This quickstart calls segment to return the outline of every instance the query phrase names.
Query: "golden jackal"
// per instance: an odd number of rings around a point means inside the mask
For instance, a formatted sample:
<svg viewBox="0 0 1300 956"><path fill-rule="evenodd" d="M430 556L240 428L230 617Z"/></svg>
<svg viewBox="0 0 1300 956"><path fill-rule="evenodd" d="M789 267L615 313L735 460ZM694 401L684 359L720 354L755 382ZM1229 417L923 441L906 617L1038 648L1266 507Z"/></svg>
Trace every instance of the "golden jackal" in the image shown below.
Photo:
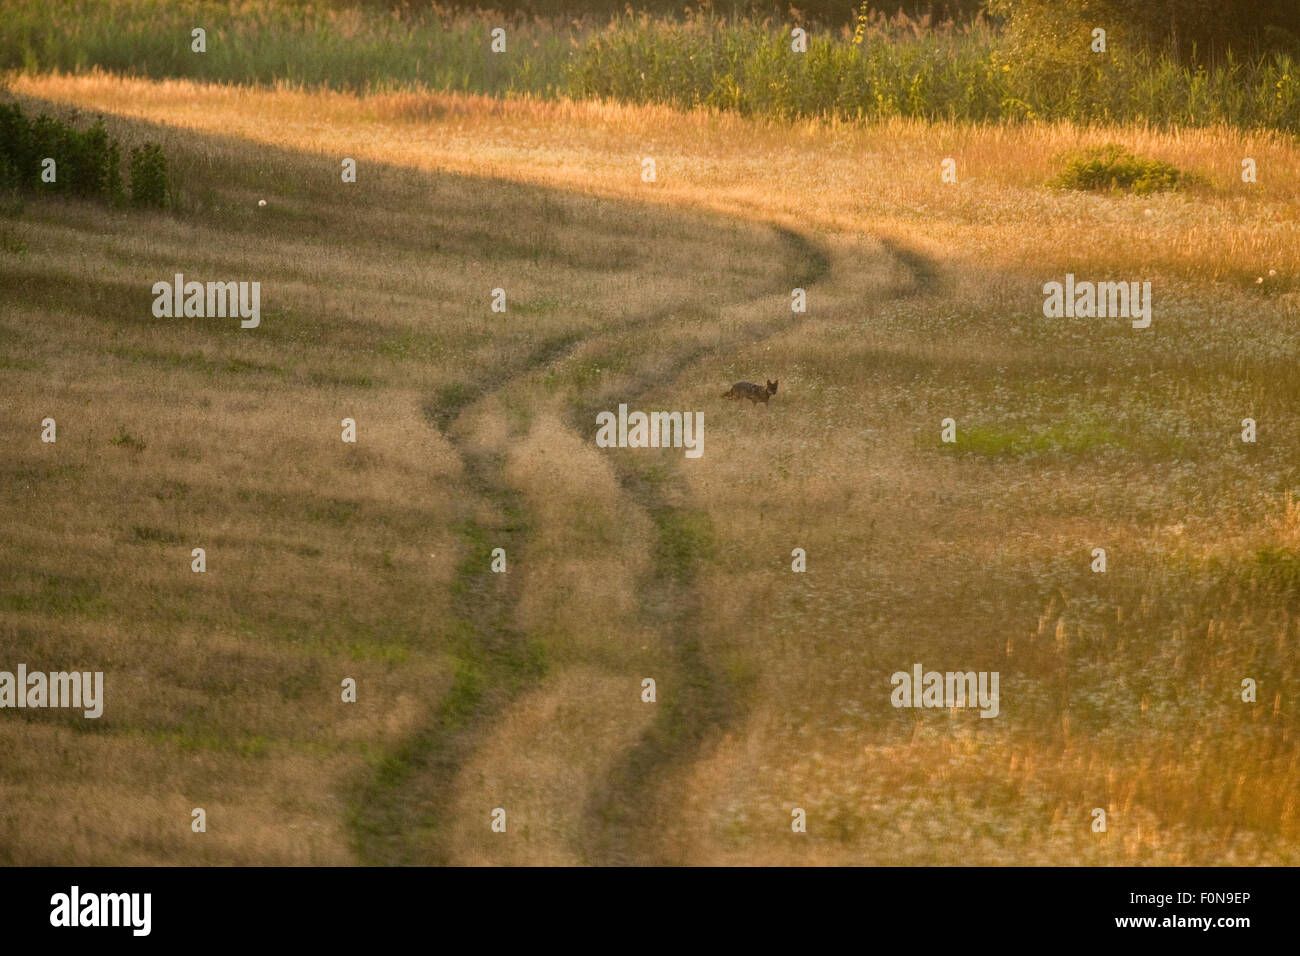
<svg viewBox="0 0 1300 956"><path fill-rule="evenodd" d="M748 398L754 403L761 401L766 405L770 398L777 391L778 381L767 380L766 388L749 382L739 382L733 385L722 397L736 399Z"/></svg>

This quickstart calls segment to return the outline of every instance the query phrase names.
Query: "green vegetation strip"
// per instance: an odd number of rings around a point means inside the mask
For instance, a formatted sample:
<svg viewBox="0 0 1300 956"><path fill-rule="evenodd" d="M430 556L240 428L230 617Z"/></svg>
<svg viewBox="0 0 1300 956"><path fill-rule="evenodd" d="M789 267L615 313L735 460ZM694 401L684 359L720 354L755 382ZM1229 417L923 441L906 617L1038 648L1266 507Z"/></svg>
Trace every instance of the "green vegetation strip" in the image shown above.
<svg viewBox="0 0 1300 956"><path fill-rule="evenodd" d="M978 122L1034 119L1191 125L1225 124L1300 132L1300 61L1286 45L1195 64L1154 42L1126 44L1117 36L1103 55L1091 51L1087 17L1075 9L1044 31L1041 16L1012 16L1002 29L981 18L964 25L918 28L915 22L873 15L839 29L810 29L805 52L792 51L792 22L719 17L706 12L659 19L625 14L608 21L529 18L466 12L301 6L256 0L230 6L202 0L125 0L109 5L80 0L11 0L0 24L0 69L84 71L96 67L129 74L240 83L287 83L350 90L435 89L492 94L613 98L630 102L710 107L769 117L913 118ZM505 50L492 51L492 29L505 28ZM204 29L203 52L195 51L194 29Z"/></svg>
<svg viewBox="0 0 1300 956"><path fill-rule="evenodd" d="M119 143L108 135L101 118L84 131L44 114L30 120L17 104L0 104L0 193L39 192L66 193L80 197L98 198L117 203L125 198L121 184L121 149ZM158 144L146 143L131 150L129 166L131 199L136 205L162 207L167 201L167 160Z"/></svg>

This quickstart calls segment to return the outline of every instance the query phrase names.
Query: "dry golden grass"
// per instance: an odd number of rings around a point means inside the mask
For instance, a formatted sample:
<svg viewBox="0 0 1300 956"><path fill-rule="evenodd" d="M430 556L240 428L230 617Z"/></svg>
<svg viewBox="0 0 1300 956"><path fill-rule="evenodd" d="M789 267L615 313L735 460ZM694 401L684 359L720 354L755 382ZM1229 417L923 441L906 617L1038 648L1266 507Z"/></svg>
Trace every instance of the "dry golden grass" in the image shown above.
<svg viewBox="0 0 1300 956"><path fill-rule="evenodd" d="M157 138L174 158L186 205L172 216L37 201L15 222L29 252L3 256L6 479L3 644L31 664L49 659L109 671L110 712L99 725L31 711L0 733L0 854L14 862L912 863L1291 864L1300 859L1296 726L1297 452L1300 154L1294 141L1215 130L773 124L665 109L414 94L365 97L97 77L12 77L16 96L103 111L123 139ZM1061 151L1111 141L1204 175L1205 187L1142 199L1045 191ZM257 333L149 318L149 285L178 271L263 281L264 323ZM1151 280L1156 318L1144 333L1119 320L1044 320L1041 284L1071 271L1083 278ZM703 409L705 456L596 449L591 409ZM888 675L918 662L936 670L999 670L1003 713L893 710ZM719 400L732 380L781 379L766 409ZM497 540L509 547L508 583L479 578ZM938 423L949 415L981 444L941 448ZM335 183L341 156L361 164L356 188ZM120 425L147 442L142 452L108 444ZM791 314L788 289L807 281L809 313ZM208 546L208 575L189 574L189 547ZM189 807L209 808L209 834L189 834ZM343 675L363 688L355 708L337 703ZM56 447L36 440L46 414L61 423ZM345 414L362 430L356 448L337 441ZM507 316L486 310L495 286L509 289ZM1239 442L1244 416L1260 420L1259 445ZM1021 452L1033 436L1066 434L1070 442ZM1241 157L1258 160L1260 183L1239 183ZM1108 574L1089 573L1091 548L1107 548ZM940 184L939 162L956 158L960 183ZM1239 702L1242 677L1259 681L1259 703ZM640 182L640 157L657 158L658 182ZM809 833L790 833L792 808L808 810ZM644 676L659 680L659 702L640 703ZM790 573L793 547L808 550L808 574ZM509 812L507 835L487 829L496 806ZM1091 833L1092 808L1108 809L1109 832Z"/></svg>

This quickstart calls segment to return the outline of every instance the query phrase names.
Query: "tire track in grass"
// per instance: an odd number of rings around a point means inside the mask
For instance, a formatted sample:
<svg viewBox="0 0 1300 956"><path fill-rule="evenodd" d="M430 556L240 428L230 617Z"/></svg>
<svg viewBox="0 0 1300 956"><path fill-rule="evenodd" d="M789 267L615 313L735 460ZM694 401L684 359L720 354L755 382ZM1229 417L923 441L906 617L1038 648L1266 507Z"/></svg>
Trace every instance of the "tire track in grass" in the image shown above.
<svg viewBox="0 0 1300 956"><path fill-rule="evenodd" d="M453 678L450 687L422 727L383 756L369 778L353 791L346 814L354 851L362 863L377 865L445 865L451 862L447 842L450 831L441 816L453 797L453 786L460 767L489 730L495 717L526 688L536 685L545 673L544 648L514 626L520 576L490 572L490 548L503 547L511 561L523 553L529 530L521 495L503 480L503 455L475 447L456 427L463 413L479 402L530 375L568 359L583 343L620 336L631 328L652 328L673 319L685 306L673 302L595 330L585 338L577 331L551 336L516 361L504 363L470 384L456 383L444 387L422 404L425 419L448 439L460 459L470 500L485 505L491 519L464 518L456 528L463 554L451 584Z"/></svg>
<svg viewBox="0 0 1300 956"><path fill-rule="evenodd" d="M589 793L586 810L591 835L582 851L587 862L605 865L653 865L685 862L664 858L656 840L658 787L672 772L692 762L708 739L744 716L743 689L718 673L708 654L699 625L701 600L696 581L699 565L712 554L714 536L709 516L701 510L676 506L672 501L688 500L681 466L666 468L660 463L636 464L625 454L611 457L618 480L629 496L650 518L656 533L649 577L641 591L640 613L655 631L667 636L670 673L657 675L662 688L654 721L636 744L620 757L604 781L598 782ZM570 424L579 431L594 427L595 415L619 402L637 403L665 382L676 381L686 370L710 354L738 349L786 331L804 320L792 312L777 319L752 324L720 344L685 349L645 372L630 386L598 397L574 409ZM787 250L789 287L808 288L830 274L831 256L825 247L789 228L773 226Z"/></svg>
<svg viewBox="0 0 1300 956"><path fill-rule="evenodd" d="M451 862L446 845L448 832L443 815L452 798L452 786L460 766L481 737L487 723L523 689L538 680L545 672L543 648L514 626L513 616L519 593L519 575L493 573L490 569L490 549L503 546L510 561L516 560L530 528L519 494L499 480L503 465L497 453L469 448L452 438L463 464L464 479L473 500L486 504L487 519L466 515L455 528L463 550L450 587L452 682L424 726L383 758L373 775L353 801L350 821L357 853L363 863L387 865L445 865ZM447 434L459 411L445 417L439 431ZM426 406L426 413L437 425L439 416Z"/></svg>
<svg viewBox="0 0 1300 956"><path fill-rule="evenodd" d="M529 530L520 494L502 481L502 455L472 447L453 427L468 408L526 376L566 360L582 345L667 323L680 309L669 305L598 330L585 338L575 332L547 339L524 358L470 386L448 386L423 405L427 420L451 441L462 461L470 492L493 514L489 522L467 517L457 529L465 552L452 583L454 673L452 683L427 724L386 756L352 802L349 811L354 847L363 863L444 865L450 862L442 810L451 803L456 774L503 708L545 675L544 650L513 625L519 590L517 576L492 574L487 561L490 547L504 547L509 556L520 555ZM656 625L669 633L678 690L640 742L622 758L607 783L594 789L587 812L596 825L594 839L584 848L589 862L659 862L648 855L647 795L640 782L651 773L690 761L706 738L739 717L741 708L734 688L727 695L707 659L698 630L699 597L694 582L697 566L707 555L713 537L706 514L673 507L669 487L680 493L684 476L616 465L620 483L646 512L656 530L651 579L642 601ZM792 315L749 327L722 344L686 350L638 377L632 393L640 397L713 352L741 347L785 331L803 320ZM830 272L830 252L792 229L771 226L787 249L794 284L807 288ZM581 432L595 414L574 410L574 426Z"/></svg>
<svg viewBox="0 0 1300 956"><path fill-rule="evenodd" d="M705 744L742 719L747 707L742 685L719 674L711 661L698 623L702 600L696 581L698 567L711 553L714 535L706 512L674 506L671 502L688 500L682 465L633 464L629 455L612 458L621 485L651 519L656 530L652 569L643 594L640 611L656 630L669 635L670 679L656 681L661 689L655 720L637 743L620 758L606 778L590 792L586 809L591 835L584 849L586 862L607 865L670 865L686 863L661 846L660 789L675 773L696 758ZM793 314L751 326L717 344L686 350L640 377L631 387L600 396L576 409L571 422L577 430L595 428L595 415L619 402L637 403L666 382L673 382L702 359L719 352L732 352L785 333L809 320ZM934 291L941 281L937 261L892 239L876 237L885 253L904 270L903 281L890 284L882 302L909 298ZM795 231L775 226L796 265L790 270L793 286L807 288L829 276L832 259L827 249Z"/></svg>

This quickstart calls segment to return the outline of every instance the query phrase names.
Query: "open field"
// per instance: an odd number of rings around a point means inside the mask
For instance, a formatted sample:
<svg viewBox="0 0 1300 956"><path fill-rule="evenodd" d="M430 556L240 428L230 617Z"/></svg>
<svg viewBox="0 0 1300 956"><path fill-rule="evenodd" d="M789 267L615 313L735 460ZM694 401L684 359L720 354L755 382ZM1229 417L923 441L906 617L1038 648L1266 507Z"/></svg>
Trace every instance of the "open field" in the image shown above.
<svg viewBox="0 0 1300 956"><path fill-rule="evenodd" d="M101 113L123 143L162 142L180 191L176 210L159 214L37 198L0 221L2 505L0 664L105 670L109 703L97 722L54 711L8 711L0 725L0 861L7 863L480 863L1243 864L1300 862L1297 630L1300 626L1300 272L1300 148L1286 135L1131 127L789 124L657 107L416 92L356 95L91 76L12 75L8 90L26 109ZM1109 141L1201 175L1191 190L1138 198L1046 190L1062 151ZM596 448L595 413L618 406L704 411L704 454ZM918 662L931 669L1000 671L1000 714L892 708L889 676ZM174 275L262 282L262 323L152 317L150 286ZM1042 284L1066 276L1152 282L1154 321L1044 318ZM732 381L781 380L765 409L721 400ZM1259 184L1240 183L1241 157L1258 161ZM358 183L338 181L343 156L358 159ZM190 808L207 808L208 833L190 832ZM342 678L358 680L358 703L339 702ZM191 548L207 548L207 573L190 572ZM1259 442L1241 443L1242 418L1259 421ZM58 443L39 442L44 417L58 420ZM506 548L509 572L488 571L494 547ZM808 810L808 833L791 833L792 808ZM808 573L791 573L791 549L807 549ZM508 834L488 829L495 807L508 810ZM958 443L940 443L940 421L956 419ZM357 420L357 445L338 440L345 417ZM943 158L956 159L958 183L940 183ZM808 312L791 312L792 288L808 290ZM657 703L640 701L642 678L657 679ZM1108 553L1106 574L1089 571L1093 547ZM641 182L641 158L656 158L657 181ZM1091 832L1095 807L1109 812L1107 833ZM506 289L507 313L491 312L492 289ZM1246 677L1258 682L1258 703L1240 701Z"/></svg>

